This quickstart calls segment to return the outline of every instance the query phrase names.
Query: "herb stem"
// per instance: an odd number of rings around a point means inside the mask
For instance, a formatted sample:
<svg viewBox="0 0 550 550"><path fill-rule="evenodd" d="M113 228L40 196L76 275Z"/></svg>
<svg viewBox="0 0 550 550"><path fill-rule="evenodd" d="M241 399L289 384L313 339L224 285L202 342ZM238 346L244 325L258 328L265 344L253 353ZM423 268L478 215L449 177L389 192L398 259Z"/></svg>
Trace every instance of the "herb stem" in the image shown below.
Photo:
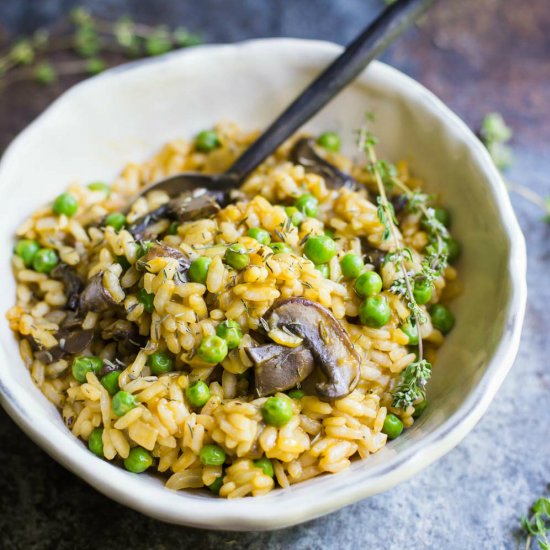
<svg viewBox="0 0 550 550"><path fill-rule="evenodd" d="M548 214L550 214L550 207L544 199L537 193L525 186L508 181L505 181L505 184L508 190L513 192L521 196L528 201L544 210Z"/></svg>
<svg viewBox="0 0 550 550"><path fill-rule="evenodd" d="M359 141L365 151L366 151L373 170L380 198L381 198L380 204L385 211L388 224L395 248L394 252L398 252L402 248L400 240L397 234L397 229L394 220L394 213L389 204L383 181L378 168L378 160L373 146L366 137L365 129L362 128ZM396 263L398 268L401 272L406 286L407 295L410 302L414 302L415 300L409 275L405 266L402 254L398 254ZM419 319L416 311L411 311L414 321L418 336L418 359L420 362L423 358L423 343L422 339ZM411 193L407 187L407 193Z"/></svg>

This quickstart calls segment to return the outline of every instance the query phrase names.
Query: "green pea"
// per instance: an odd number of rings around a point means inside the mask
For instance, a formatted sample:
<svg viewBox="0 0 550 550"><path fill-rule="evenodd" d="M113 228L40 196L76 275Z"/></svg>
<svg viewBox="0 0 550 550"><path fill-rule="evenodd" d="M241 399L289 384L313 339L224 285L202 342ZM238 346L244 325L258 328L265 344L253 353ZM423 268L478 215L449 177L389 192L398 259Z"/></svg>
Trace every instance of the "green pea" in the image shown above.
<svg viewBox="0 0 550 550"><path fill-rule="evenodd" d="M45 248L41 248L34 256L32 264L34 270L40 273L47 273L51 272L54 267L58 264L58 256L54 250Z"/></svg>
<svg viewBox="0 0 550 550"><path fill-rule="evenodd" d="M317 264L316 266L315 264L315 269L319 271L324 278L329 278L330 274L329 264Z"/></svg>
<svg viewBox="0 0 550 550"><path fill-rule="evenodd" d="M402 332L406 334L408 338L408 345L417 346L419 341L418 336L418 332L417 328L414 324L410 318L406 322L402 324L400 328Z"/></svg>
<svg viewBox="0 0 550 550"><path fill-rule="evenodd" d="M321 264L328 263L336 253L336 242L326 235L317 235L319 236L310 237L306 242L304 246L304 253L306 257L316 264Z"/></svg>
<svg viewBox="0 0 550 550"><path fill-rule="evenodd" d="M167 234L170 235L177 235L178 233L179 223L176 221L175 221L171 223L167 231Z"/></svg>
<svg viewBox="0 0 550 550"><path fill-rule="evenodd" d="M418 279L414 282L413 295L416 301L420 306L429 302L432 296L433 291L433 287L432 283L424 279Z"/></svg>
<svg viewBox="0 0 550 550"><path fill-rule="evenodd" d="M250 258L246 251L245 247L240 244L233 244L227 248L224 257L224 262L228 265L232 267L237 270L241 270L247 267L250 262Z"/></svg>
<svg viewBox="0 0 550 550"><path fill-rule="evenodd" d="M155 296L153 293L149 293L143 288L138 291L138 301L144 306L144 310L148 313L153 313L154 309L154 300Z"/></svg>
<svg viewBox="0 0 550 550"><path fill-rule="evenodd" d="M210 257L202 256L192 261L188 271L188 275L191 281L202 284L206 284L207 277L209 268L212 261Z"/></svg>
<svg viewBox="0 0 550 550"><path fill-rule="evenodd" d="M382 433L385 433L389 439L394 439L398 437L402 432L404 427L402 421L395 415L390 413L386 415L382 429Z"/></svg>
<svg viewBox="0 0 550 550"><path fill-rule="evenodd" d="M444 334L446 334L451 331L455 323L455 319L453 315L447 307L441 304L435 304L430 307L429 311L432 323L433 326Z"/></svg>
<svg viewBox="0 0 550 550"><path fill-rule="evenodd" d="M242 330L240 326L236 321L232 320L226 320L219 324L216 330L216 334L227 342L227 346L229 350L237 348L240 343L243 336Z"/></svg>
<svg viewBox="0 0 550 550"><path fill-rule="evenodd" d="M269 247L273 250L274 254L287 253L292 253L293 251L291 247L285 243L279 242L275 242L277 243L273 243L269 244Z"/></svg>
<svg viewBox="0 0 550 550"><path fill-rule="evenodd" d="M450 222L451 220L449 212L445 209L441 207L437 207L435 208L434 209L434 217L442 224L446 227L450 227Z"/></svg>
<svg viewBox="0 0 550 550"><path fill-rule="evenodd" d="M199 133L195 138L195 145L196 149L202 152L210 152L220 147L221 143L217 133L213 130L204 130Z"/></svg>
<svg viewBox="0 0 550 550"><path fill-rule="evenodd" d="M141 473L145 471L152 465L153 461L151 454L147 450L143 448L138 446L131 449L128 456L124 461L124 465L127 470L133 473Z"/></svg>
<svg viewBox="0 0 550 550"><path fill-rule="evenodd" d="M373 271L367 271L358 276L354 285L355 290L359 296L364 297L373 296L380 293L382 289L383 284L382 280L380 276L377 272Z"/></svg>
<svg viewBox="0 0 550 550"><path fill-rule="evenodd" d="M335 231L334 231L331 229L328 228L324 230L324 234L334 240L335 238Z"/></svg>
<svg viewBox="0 0 550 550"><path fill-rule="evenodd" d="M80 383L84 383L87 381L86 374L92 372L97 375L103 367L103 361L101 358L93 356L79 356L74 359L71 368L72 374L76 381Z"/></svg>
<svg viewBox="0 0 550 550"><path fill-rule="evenodd" d="M63 214L69 217L71 217L75 215L78 209L78 201L72 194L68 193L63 193L56 198L53 204L53 209L55 213L59 215Z"/></svg>
<svg viewBox="0 0 550 550"><path fill-rule="evenodd" d="M359 311L360 322L368 327L379 328L385 325L389 321L391 314L390 307L385 297L381 295L377 295L373 296L369 296L360 306Z"/></svg>
<svg viewBox="0 0 550 550"><path fill-rule="evenodd" d="M218 466L222 465L225 461L226 457L225 453L223 449L217 445L211 444L202 447L200 451L199 456L201 463L206 466Z"/></svg>
<svg viewBox="0 0 550 550"><path fill-rule="evenodd" d="M461 246L459 242L454 239L455 238L450 237L445 241L447 246L448 260L450 264L457 260L461 253Z"/></svg>
<svg viewBox="0 0 550 550"><path fill-rule="evenodd" d="M290 207L285 207L285 211L287 215L290 219L292 224L297 227L303 222L304 218L304 216L300 210L294 206L288 206Z"/></svg>
<svg viewBox="0 0 550 550"><path fill-rule="evenodd" d="M147 359L147 363L150 368L153 375L159 376L163 374L167 373L173 370L174 361L168 353L160 351L158 351L151 354Z"/></svg>
<svg viewBox="0 0 550 550"><path fill-rule="evenodd" d="M294 205L300 212L306 216L311 217L316 217L317 214L318 200L312 195L308 193L302 195L295 201Z"/></svg>
<svg viewBox="0 0 550 550"><path fill-rule="evenodd" d="M111 192L111 186L103 182L93 182L87 185L88 189L92 190L93 191L99 191L103 192L107 196L109 196Z"/></svg>
<svg viewBox="0 0 550 550"><path fill-rule="evenodd" d="M342 272L345 278L352 279L357 278L361 273L365 266L363 259L359 255L352 253L348 253L340 260L340 264Z"/></svg>
<svg viewBox="0 0 550 550"><path fill-rule="evenodd" d="M341 145L341 138L337 133L333 132L323 132L317 139L317 144L329 151L334 152L339 152Z"/></svg>
<svg viewBox="0 0 550 550"><path fill-rule="evenodd" d="M223 480L223 475L219 477L214 481L214 482L209 485L208 484L208 489L214 493L219 495L219 492L224 483Z"/></svg>
<svg viewBox="0 0 550 550"><path fill-rule="evenodd" d="M207 403L210 398L210 391L208 385L204 381L198 380L192 384L187 388L185 393L190 405L195 408L199 408L203 406Z"/></svg>
<svg viewBox="0 0 550 550"><path fill-rule="evenodd" d="M426 398L425 398L420 401L421 402L415 403L414 404L414 412L412 416L416 419L420 417L424 412L428 406L428 402Z"/></svg>
<svg viewBox="0 0 550 550"><path fill-rule="evenodd" d="M15 246L15 254L22 258L23 262L26 267L31 267L33 263L34 258L40 249L40 245L35 240L24 239L17 242Z"/></svg>
<svg viewBox="0 0 550 550"><path fill-rule="evenodd" d="M268 476L270 477L274 477L274 471L272 463L272 461L265 457L261 457L263 458L254 461L254 466L258 468L262 469L263 473Z"/></svg>
<svg viewBox="0 0 550 550"><path fill-rule="evenodd" d="M108 215L105 219L105 225L113 227L116 231L120 231L126 224L126 219L125 215L119 212L115 212Z"/></svg>
<svg viewBox="0 0 550 550"><path fill-rule="evenodd" d="M228 352L228 346L226 341L218 336L211 335L203 338L197 350L197 355L205 362L214 364L219 363L224 360Z"/></svg>
<svg viewBox="0 0 550 550"><path fill-rule="evenodd" d="M267 399L261 409L262 417L265 423L272 426L279 427L286 425L293 416L293 410L291 402L288 398L278 396L274 396Z"/></svg>
<svg viewBox="0 0 550 550"><path fill-rule="evenodd" d="M113 371L103 376L100 380L101 384L107 389L108 393L112 396L116 394L120 389L118 381L120 375L120 371Z"/></svg>
<svg viewBox="0 0 550 550"><path fill-rule="evenodd" d="M104 458L102 435L103 435L103 428L95 428L90 434L88 441L88 447L90 451L99 457Z"/></svg>
<svg viewBox="0 0 550 550"><path fill-rule="evenodd" d="M250 237L254 239L263 245L268 245L271 241L271 237L268 231L258 227L254 227L249 229L247 233Z"/></svg>
<svg viewBox="0 0 550 550"><path fill-rule="evenodd" d="M134 396L128 392L121 390L114 395L112 399L112 407L113 411L116 416L121 417L127 413L134 408L138 406L138 402Z"/></svg>
<svg viewBox="0 0 550 550"><path fill-rule="evenodd" d="M293 399L300 399L305 396L305 394L302 390L296 389L295 389L288 392L288 396Z"/></svg>

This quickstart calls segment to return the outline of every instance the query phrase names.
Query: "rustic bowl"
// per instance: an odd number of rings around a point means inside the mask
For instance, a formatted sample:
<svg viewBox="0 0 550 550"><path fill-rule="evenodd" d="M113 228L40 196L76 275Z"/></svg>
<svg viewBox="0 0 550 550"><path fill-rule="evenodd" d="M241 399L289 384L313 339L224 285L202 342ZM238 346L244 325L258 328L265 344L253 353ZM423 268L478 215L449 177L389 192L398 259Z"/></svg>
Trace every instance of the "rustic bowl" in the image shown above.
<svg viewBox="0 0 550 550"><path fill-rule="evenodd" d="M228 501L200 492L171 492L157 476L132 474L96 457L65 428L60 415L35 386L18 353L18 345L5 320L0 323L0 396L3 407L26 433L51 456L101 492L126 505L161 520L204 528L243 530L274 529L306 521L396 485L441 457L461 441L485 412L516 356L526 301L526 260L524 240L500 177L486 151L465 124L420 84L385 64L375 63L306 126L308 131L337 130L344 138L344 149L353 154L353 131L361 124L366 111L377 115L372 129L379 138L381 155L391 160L406 159L430 191L437 192L453 214L453 231L464 247L459 267L465 290L452 306L458 320L439 356L429 388L430 406L425 415L399 438L377 454L336 475L327 475L260 497ZM232 45L198 47L107 71L70 89L14 140L0 163L0 241L1 245L0 274L4 289L0 296L0 311L6 311L13 303L15 290L9 259L15 228L26 216L74 181L110 180L129 161L143 161L168 140L191 135L221 119L234 120L247 129L264 128L314 76L334 58L341 48L325 42L283 39L268 39Z"/></svg>

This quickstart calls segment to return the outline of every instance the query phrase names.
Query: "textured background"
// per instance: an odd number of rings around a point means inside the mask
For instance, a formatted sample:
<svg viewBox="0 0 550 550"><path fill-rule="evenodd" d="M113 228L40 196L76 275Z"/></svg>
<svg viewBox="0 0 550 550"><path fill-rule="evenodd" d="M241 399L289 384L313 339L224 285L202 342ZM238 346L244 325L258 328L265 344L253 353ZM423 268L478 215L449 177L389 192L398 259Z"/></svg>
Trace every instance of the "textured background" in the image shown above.
<svg viewBox="0 0 550 550"><path fill-rule="evenodd" d="M437 548L454 549L517 548L519 519L536 497L548 491L550 479L550 335L550 225L542 224L540 212L519 198L511 197L527 239L529 258L529 302L521 349L513 369L482 421L460 446L430 468L399 487L302 526L276 532L239 534L180 528L159 523L111 502L55 463L20 432L10 419L0 410L0 548L104 549L127 548L243 548L258 549ZM515 130L514 145L517 161L507 177L550 196L550 6L546 0L441 0L419 27L411 30L382 58L420 81L439 96L474 128L487 111L500 111ZM154 0L87 0L81 3L103 17L115 18L127 13L142 22L180 24L202 35L207 42L231 42L253 37L288 36L347 42L383 6L380 0ZM0 150L72 81L66 80L48 89L25 83L0 94ZM71 0L0 0L0 40L57 22L75 3Z"/></svg>

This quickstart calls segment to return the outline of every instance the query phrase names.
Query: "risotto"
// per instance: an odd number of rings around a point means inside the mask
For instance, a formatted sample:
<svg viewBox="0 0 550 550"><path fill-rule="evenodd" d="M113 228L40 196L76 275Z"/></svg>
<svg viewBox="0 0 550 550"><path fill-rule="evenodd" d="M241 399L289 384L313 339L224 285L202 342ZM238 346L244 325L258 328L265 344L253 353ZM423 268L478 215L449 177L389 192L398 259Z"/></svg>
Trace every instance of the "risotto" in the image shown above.
<svg viewBox="0 0 550 550"><path fill-rule="evenodd" d="M439 346L455 321L445 304L458 292L457 271L450 264L458 254L458 245L448 234L448 211L433 206L403 162L395 166L376 159L368 136L356 161L339 153L340 137L333 133L292 139L250 175L239 190L225 193L196 192L175 198L154 190L132 203L133 198L146 186L164 177L186 171L217 173L226 169L256 137L226 123L201 133L191 142L177 139L144 164L129 164L110 186L102 182L72 185L51 204L39 209L18 228L13 263L16 285L16 303L6 316L19 339L21 355L37 387L60 410L67 428L101 458L121 465L131 472L157 471L166 475L166 486L173 490L206 488L223 498L258 496L325 473L337 473L349 467L352 459L366 459L412 424L427 406L424 388Z"/></svg>

